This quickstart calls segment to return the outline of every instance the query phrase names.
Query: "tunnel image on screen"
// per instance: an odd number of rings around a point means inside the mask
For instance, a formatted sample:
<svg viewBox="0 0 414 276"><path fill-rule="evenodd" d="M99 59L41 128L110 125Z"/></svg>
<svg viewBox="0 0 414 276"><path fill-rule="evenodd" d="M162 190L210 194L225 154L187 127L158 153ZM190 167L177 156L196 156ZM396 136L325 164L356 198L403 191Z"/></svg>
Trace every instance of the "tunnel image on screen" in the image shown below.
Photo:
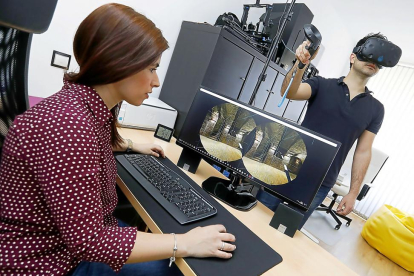
<svg viewBox="0 0 414 276"><path fill-rule="evenodd" d="M251 175L260 180L270 185L278 185L285 184L295 179L305 161L307 153L305 143L295 130L290 129L276 122L271 122L266 124L257 126L255 139L253 145L243 158L244 165Z"/></svg>
<svg viewBox="0 0 414 276"><path fill-rule="evenodd" d="M254 129L256 125L249 112L235 105L226 103L213 107L207 114L200 130L200 138L204 148L210 154L226 162L235 161L241 159L243 154L243 139Z"/></svg>
<svg viewBox="0 0 414 276"><path fill-rule="evenodd" d="M207 112L200 130L200 140L205 150L211 155L223 161L231 162L241 159L247 171L254 177L270 185L280 185L288 183L296 178L302 165L306 158L306 147L302 139L295 130L288 128L281 124L274 122L265 123L257 126L254 120L255 115L250 112L230 103L225 103L213 107Z"/></svg>

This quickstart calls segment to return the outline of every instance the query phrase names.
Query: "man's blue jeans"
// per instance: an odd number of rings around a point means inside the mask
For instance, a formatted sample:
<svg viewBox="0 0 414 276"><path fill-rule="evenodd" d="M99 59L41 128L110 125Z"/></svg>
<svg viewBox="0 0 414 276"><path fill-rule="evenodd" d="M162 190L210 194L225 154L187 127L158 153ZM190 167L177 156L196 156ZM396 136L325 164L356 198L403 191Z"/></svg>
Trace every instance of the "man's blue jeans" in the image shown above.
<svg viewBox="0 0 414 276"><path fill-rule="evenodd" d="M315 209L321 204L326 197L329 192L331 188L326 186L321 186L311 204L307 212L304 212L299 210L293 206L290 206L293 208L304 214L304 216L302 221L299 227L299 231L301 229ZM282 201L278 198L260 189L256 196L257 200L258 200L270 209L274 211L276 210L278 206Z"/></svg>

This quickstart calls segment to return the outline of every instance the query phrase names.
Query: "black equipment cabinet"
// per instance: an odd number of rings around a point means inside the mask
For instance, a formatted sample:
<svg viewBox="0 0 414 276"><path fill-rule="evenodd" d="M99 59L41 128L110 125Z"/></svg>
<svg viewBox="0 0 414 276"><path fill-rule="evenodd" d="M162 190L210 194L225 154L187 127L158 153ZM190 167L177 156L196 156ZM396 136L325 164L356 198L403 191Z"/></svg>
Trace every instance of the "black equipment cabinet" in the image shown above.
<svg viewBox="0 0 414 276"><path fill-rule="evenodd" d="M210 89L221 93L229 97L248 103L266 59L255 47L249 44L233 33L231 29L211 26L210 24L189 22L184 21L181 28L160 94L159 99L178 110L174 136L178 137L198 88L202 85ZM286 100L280 108L276 105L281 101L280 90L283 80L287 72L275 63L270 62L265 80L261 85L256 95L253 105L276 115L283 117L286 109L290 110L288 119L293 121L298 122L306 102L293 102ZM296 118L293 114L299 114Z"/></svg>
<svg viewBox="0 0 414 276"><path fill-rule="evenodd" d="M230 97L237 99L246 79L253 60L253 56L239 47L234 47L233 43L226 39L218 39L214 52L203 80L202 85L216 91L220 91Z"/></svg>
<svg viewBox="0 0 414 276"><path fill-rule="evenodd" d="M297 101L289 100L288 106L287 107L284 112L283 117L287 119L296 121L300 119L302 114L304 111L304 106L305 106L303 101Z"/></svg>
<svg viewBox="0 0 414 276"><path fill-rule="evenodd" d="M280 94L280 92L285 75L281 74L283 73L277 73L279 74L276 78L275 82L273 86L272 92L270 95L264 108L264 110L268 112L282 117L284 114L289 101L287 100L284 101L281 107L277 107L283 97ZM293 120L296 121L297 123L297 120Z"/></svg>
<svg viewBox="0 0 414 276"><path fill-rule="evenodd" d="M262 71L264 66L264 62L260 61L259 59L255 58L249 71L249 74L242 91L238 99L239 100L245 103L249 103L251 97L259 76ZM268 66L267 72L267 76L265 80L261 85L252 104L256 107L262 109L265 105L270 93L272 92L273 85L275 81L276 77L278 73L274 68Z"/></svg>

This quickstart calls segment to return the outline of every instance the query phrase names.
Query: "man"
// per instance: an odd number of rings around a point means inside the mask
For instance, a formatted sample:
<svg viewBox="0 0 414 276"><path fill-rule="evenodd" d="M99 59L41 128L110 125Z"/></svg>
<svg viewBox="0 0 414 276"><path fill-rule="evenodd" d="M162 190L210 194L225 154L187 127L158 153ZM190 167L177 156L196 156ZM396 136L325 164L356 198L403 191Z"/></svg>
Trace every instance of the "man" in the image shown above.
<svg viewBox="0 0 414 276"><path fill-rule="evenodd" d="M281 95L285 92L294 72L296 72L286 98L293 100L308 100L308 108L302 126L338 141L342 144L319 190L304 217L299 229L303 226L311 214L323 201L334 184L346 157L354 142L358 140L353 159L350 192L343 197L337 209L337 214L346 215L352 211L371 158L371 150L374 139L380 128L384 117L384 106L372 96L366 85L369 79L379 72L381 66L371 62L363 61L363 57L353 52L350 56L350 70L347 76L336 79L326 79L320 76L309 79L301 84L302 77L306 67L302 69L298 68L299 61L307 65L316 56L317 51L312 58L306 47L310 42L305 42L296 49L296 56L298 60L286 76L281 89ZM280 202L277 198L260 190L257 199L274 211ZM379 33L368 35L359 41L356 46L362 46L366 40L372 37L387 40L384 36Z"/></svg>

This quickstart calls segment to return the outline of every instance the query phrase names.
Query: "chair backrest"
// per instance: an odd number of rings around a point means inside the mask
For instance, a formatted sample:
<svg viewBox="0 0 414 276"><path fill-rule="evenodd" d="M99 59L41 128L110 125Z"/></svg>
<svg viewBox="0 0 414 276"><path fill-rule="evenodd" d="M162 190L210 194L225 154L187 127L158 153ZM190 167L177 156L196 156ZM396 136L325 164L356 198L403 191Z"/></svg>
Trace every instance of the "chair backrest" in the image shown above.
<svg viewBox="0 0 414 276"><path fill-rule="evenodd" d="M27 77L29 53L31 38L32 34L8 27L0 26L0 152L8 130L16 116L27 110L28 106Z"/></svg>
<svg viewBox="0 0 414 276"><path fill-rule="evenodd" d="M371 161L367 170L363 183L373 183L377 176L385 164L389 157L387 154L380 150L375 148L372 148L372 152Z"/></svg>
<svg viewBox="0 0 414 276"><path fill-rule="evenodd" d="M358 201L362 200L367 194L371 187L366 183L372 184L384 165L388 158L388 155L381 151L375 148L372 148L372 154L370 163L361 186L360 191L357 197ZM345 196L349 191L350 187L353 157L354 155L356 142L349 152L338 176L337 182L341 182L343 185L333 185L332 191L336 194L340 196Z"/></svg>
<svg viewBox="0 0 414 276"><path fill-rule="evenodd" d="M38 1L16 0L1 0L0 3L0 154L8 130L16 116L27 110L29 106L28 99L27 83L29 57L32 33L41 33L47 30L50 24L58 0L44 0Z"/></svg>
<svg viewBox="0 0 414 276"><path fill-rule="evenodd" d="M370 163L363 181L362 183L373 183L376 177L384 165L387 160L389 155L378 149L373 147L372 150L372 154ZM353 158L356 146L356 142L350 150L340 171L338 178L341 182L348 186L350 185L351 178L352 166Z"/></svg>

